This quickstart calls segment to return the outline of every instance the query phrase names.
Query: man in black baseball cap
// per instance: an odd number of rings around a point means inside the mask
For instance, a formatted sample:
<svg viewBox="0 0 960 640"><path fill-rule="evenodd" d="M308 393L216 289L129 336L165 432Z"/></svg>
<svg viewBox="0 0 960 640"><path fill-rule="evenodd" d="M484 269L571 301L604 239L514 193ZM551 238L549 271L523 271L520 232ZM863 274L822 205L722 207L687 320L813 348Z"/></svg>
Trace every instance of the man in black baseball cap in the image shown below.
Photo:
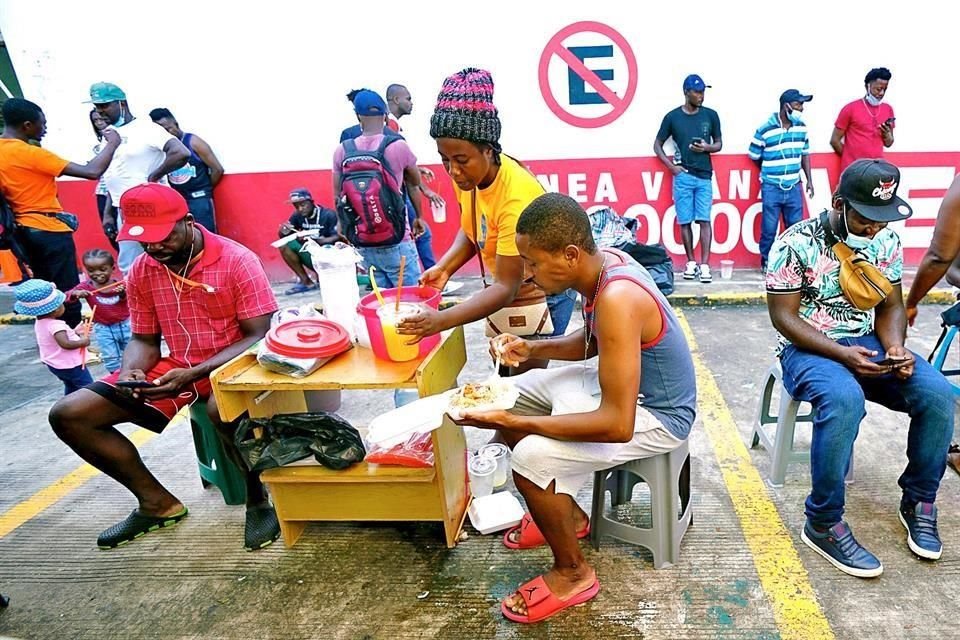
<svg viewBox="0 0 960 640"><path fill-rule="evenodd" d="M903 254L899 237L888 223L908 219L913 209L897 195L901 176L896 166L882 160L861 159L851 164L843 173L830 211L794 225L780 236L771 248L766 276L767 300L771 321L780 334L779 354L784 388L795 400L812 403L815 418L811 446L811 491L804 504L806 520L801 536L804 543L842 572L861 578L878 577L884 569L879 559L858 543L844 518L846 474L868 400L910 416L906 445L907 464L897 482L902 492L898 511L889 515L904 525L908 549L921 558L932 561L941 557L942 546L937 527L936 497L945 468L946 455L954 427L954 403L951 385L927 361L905 348L906 318L901 285ZM868 262L891 284L891 292L872 309L861 309L848 300L840 282L841 262L835 249L838 239L855 251L857 259Z"/></svg>
<svg viewBox="0 0 960 640"><path fill-rule="evenodd" d="M874 222L886 223L905 220L912 215L912 209L908 203L896 195L900 180L900 173L897 167L881 159L862 159L854 162L843 172L837 192L838 196L863 217Z"/></svg>

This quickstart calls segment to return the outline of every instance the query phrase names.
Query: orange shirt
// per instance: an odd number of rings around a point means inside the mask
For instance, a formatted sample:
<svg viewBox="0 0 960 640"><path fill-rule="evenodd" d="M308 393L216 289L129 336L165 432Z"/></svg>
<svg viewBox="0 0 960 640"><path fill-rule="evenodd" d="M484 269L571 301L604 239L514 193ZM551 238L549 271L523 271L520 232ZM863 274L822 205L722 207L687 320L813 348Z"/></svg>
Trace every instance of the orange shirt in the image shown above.
<svg viewBox="0 0 960 640"><path fill-rule="evenodd" d="M56 180L70 162L45 149L34 146L17 139L0 138L0 191L13 209L17 223L23 226L49 231L70 231L68 226L54 217L41 214L62 212L63 208L58 199Z"/></svg>

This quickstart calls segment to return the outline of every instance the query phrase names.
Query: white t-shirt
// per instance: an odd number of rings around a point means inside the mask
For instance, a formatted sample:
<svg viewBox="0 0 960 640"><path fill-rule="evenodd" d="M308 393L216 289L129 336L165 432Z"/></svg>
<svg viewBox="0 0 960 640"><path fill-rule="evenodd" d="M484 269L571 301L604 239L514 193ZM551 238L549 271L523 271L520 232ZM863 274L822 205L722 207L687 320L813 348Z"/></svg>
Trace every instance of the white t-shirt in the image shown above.
<svg viewBox="0 0 960 640"><path fill-rule="evenodd" d="M114 206L119 207L121 195L129 188L147 182L148 176L162 164L165 156L163 149L168 141L175 138L148 118L139 117L116 129L121 137L121 143L115 152L111 162L103 176L103 179ZM165 177L161 182L166 184Z"/></svg>

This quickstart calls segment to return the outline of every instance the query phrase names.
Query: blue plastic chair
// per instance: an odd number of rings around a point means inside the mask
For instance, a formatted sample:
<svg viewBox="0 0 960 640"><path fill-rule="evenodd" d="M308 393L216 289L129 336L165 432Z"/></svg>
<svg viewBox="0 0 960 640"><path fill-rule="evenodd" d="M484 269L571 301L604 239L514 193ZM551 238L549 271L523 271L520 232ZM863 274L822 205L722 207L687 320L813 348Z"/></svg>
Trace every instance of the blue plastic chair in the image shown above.
<svg viewBox="0 0 960 640"><path fill-rule="evenodd" d="M944 327L944 333L934 350L931 354L929 360L934 368L941 372L951 384L955 396L960 397L960 368L950 369L945 369L946 363L952 344L960 331L960 327L954 325Z"/></svg>

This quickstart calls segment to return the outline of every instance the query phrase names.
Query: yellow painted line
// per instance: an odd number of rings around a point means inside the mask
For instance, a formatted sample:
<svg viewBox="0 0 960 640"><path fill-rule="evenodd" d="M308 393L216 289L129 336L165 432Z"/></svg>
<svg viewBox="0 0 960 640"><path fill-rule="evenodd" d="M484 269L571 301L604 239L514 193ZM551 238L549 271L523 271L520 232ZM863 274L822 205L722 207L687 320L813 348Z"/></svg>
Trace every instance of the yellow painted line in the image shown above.
<svg viewBox="0 0 960 640"><path fill-rule="evenodd" d="M750 549L761 584L772 605L774 615L782 640L833 640L835 636L820 606L790 535L768 493L767 487L751 460L737 429L735 421L711 373L698 350L692 330L682 313L677 312L692 352L698 387L698 408L747 543Z"/></svg>
<svg viewBox="0 0 960 640"><path fill-rule="evenodd" d="M4 537L31 519L35 517L102 472L89 465L84 464L45 487L30 497L14 506L0 515L0 540ZM139 447L153 438L158 434L143 429L139 429L129 437L135 446Z"/></svg>

